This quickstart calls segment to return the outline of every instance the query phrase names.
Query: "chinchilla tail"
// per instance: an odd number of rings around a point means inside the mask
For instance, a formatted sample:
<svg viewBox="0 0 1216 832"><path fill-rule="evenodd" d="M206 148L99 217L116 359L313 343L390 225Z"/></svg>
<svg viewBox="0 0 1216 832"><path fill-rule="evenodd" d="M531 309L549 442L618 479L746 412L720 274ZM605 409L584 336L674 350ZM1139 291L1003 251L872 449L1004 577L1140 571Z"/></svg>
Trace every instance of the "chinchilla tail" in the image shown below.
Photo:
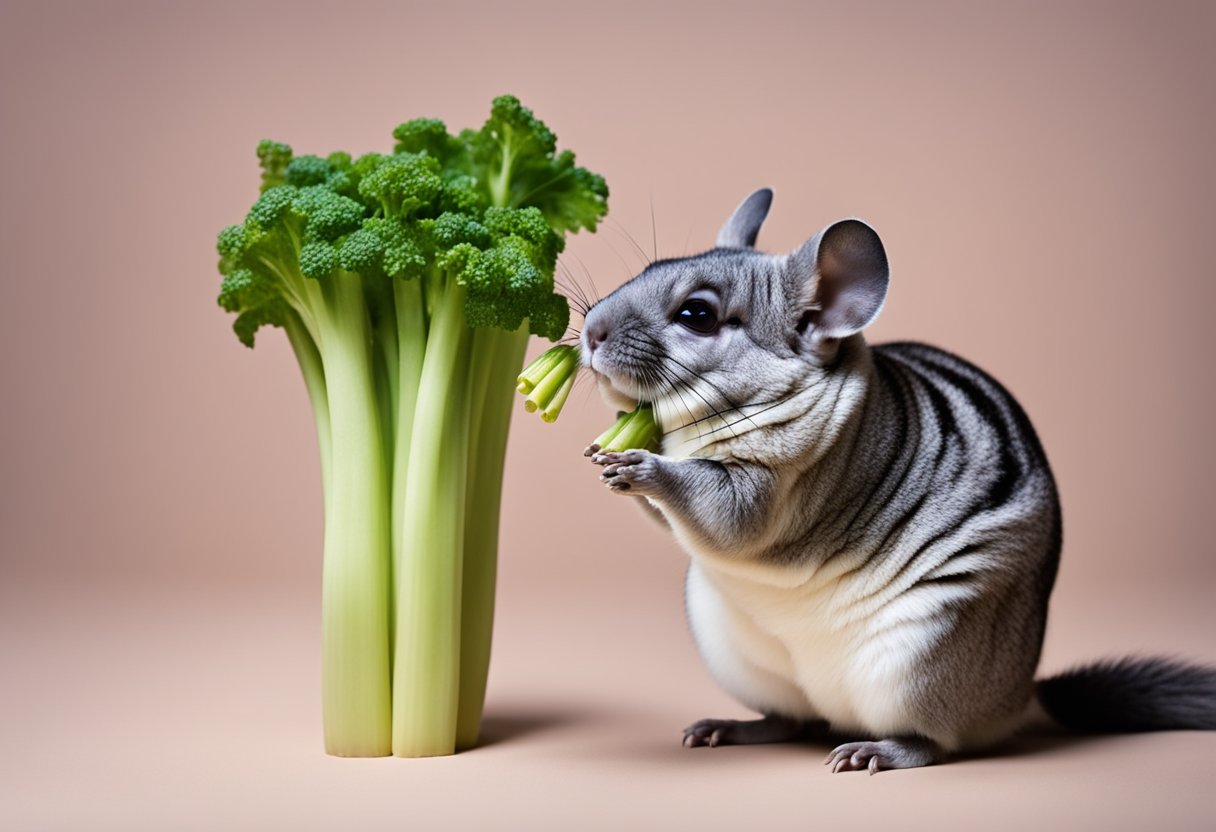
<svg viewBox="0 0 1216 832"><path fill-rule="evenodd" d="M1169 730L1216 730L1216 667L1196 665L1166 658L1125 658L1088 664L1037 682L1037 696L1042 707L1054 720L1070 730L1081 733L1118 733Z"/></svg>

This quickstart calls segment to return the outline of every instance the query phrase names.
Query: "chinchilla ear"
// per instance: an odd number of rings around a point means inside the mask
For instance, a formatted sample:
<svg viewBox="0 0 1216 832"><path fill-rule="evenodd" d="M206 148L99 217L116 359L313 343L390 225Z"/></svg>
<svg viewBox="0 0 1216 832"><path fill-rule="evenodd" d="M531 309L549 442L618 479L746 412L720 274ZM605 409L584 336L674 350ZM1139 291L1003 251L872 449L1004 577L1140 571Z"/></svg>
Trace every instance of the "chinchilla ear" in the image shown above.
<svg viewBox="0 0 1216 832"><path fill-rule="evenodd" d="M770 209L773 194L770 188L762 188L753 192L740 204L722 227L717 237L716 246L723 248L753 248L759 231Z"/></svg>
<svg viewBox="0 0 1216 832"><path fill-rule="evenodd" d="M794 252L789 259L788 283L798 332L803 335L809 326L818 339L839 339L860 332L877 317L886 298L889 280L888 261L880 238L870 226L860 220L850 218L833 223Z"/></svg>

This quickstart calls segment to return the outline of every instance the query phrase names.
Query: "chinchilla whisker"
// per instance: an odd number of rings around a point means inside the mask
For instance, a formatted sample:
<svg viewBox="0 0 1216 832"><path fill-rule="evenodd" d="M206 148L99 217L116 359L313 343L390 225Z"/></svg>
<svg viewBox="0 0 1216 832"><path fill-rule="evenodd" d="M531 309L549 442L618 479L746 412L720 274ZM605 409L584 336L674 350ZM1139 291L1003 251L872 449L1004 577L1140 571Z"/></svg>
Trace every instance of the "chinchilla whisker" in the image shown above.
<svg viewBox="0 0 1216 832"><path fill-rule="evenodd" d="M584 262L580 258L575 255L570 255L579 266L583 274L591 288L593 302L589 303L589 308L594 306L603 298L596 285L593 277L590 271Z"/></svg>
<svg viewBox="0 0 1216 832"><path fill-rule="evenodd" d="M607 246L620 261L624 269L627 276L627 280L632 278L635 272L634 268L630 265L622 254L612 243L609 239L605 237L604 241Z"/></svg>
<svg viewBox="0 0 1216 832"><path fill-rule="evenodd" d="M586 383L590 377L589 373L576 373L575 378L571 390L572 391L580 387L580 385L586 386Z"/></svg>
<svg viewBox="0 0 1216 832"><path fill-rule="evenodd" d="M693 427L696 431L699 439L704 438L704 426L701 421L697 419L692 409L688 404L684 394L685 387L678 385L673 387L673 393L688 414L690 420L684 423L681 427Z"/></svg>
<svg viewBox="0 0 1216 832"><path fill-rule="evenodd" d="M678 379L670 378L670 372L658 367L657 374L661 376L660 381L664 382L670 389L674 397L687 413L691 422L685 424L692 425L697 427L698 439L703 436L701 428L696 422L695 414L685 398Z"/></svg>
<svg viewBox="0 0 1216 832"><path fill-rule="evenodd" d="M566 300L572 311L577 311L581 316L585 318L589 308L581 292L575 287L564 280L555 276L554 283L555 287L565 292Z"/></svg>
<svg viewBox="0 0 1216 832"><path fill-rule="evenodd" d="M665 357L661 350L648 349L646 344L635 341L623 341L618 347L622 355L635 359L642 358L646 359L653 365L660 366Z"/></svg>
<svg viewBox="0 0 1216 832"><path fill-rule="evenodd" d="M672 392L679 400L688 414L690 420L684 423L684 427L696 427L700 438L704 435L701 426L704 422L717 417L725 421L727 411L722 411L704 396L702 392L669 369L660 366L656 369L662 376L665 383ZM710 412L707 416L698 418L688 405L685 396L685 391L700 400Z"/></svg>
<svg viewBox="0 0 1216 832"><path fill-rule="evenodd" d="M561 273L561 280L559 284L555 275L555 283L570 292L577 300L581 307L583 318L593 305L588 296L585 288L578 282L573 273L564 262L559 261L557 265Z"/></svg>
<svg viewBox="0 0 1216 832"><path fill-rule="evenodd" d="M571 314L577 313L578 314L585 318L586 312L572 299L568 295L566 298L568 307Z"/></svg>
<svg viewBox="0 0 1216 832"><path fill-rule="evenodd" d="M696 379L709 387L710 391L727 405L726 412L715 406L699 391L694 389L690 383L685 382L691 391L695 392L713 413L697 421L703 421L719 416L725 417L723 413L733 411L740 412L746 420L751 418L741 411L746 405L738 405L717 385L703 376L693 371L686 365L669 355L660 356L675 365L690 377ZM649 335L645 333L638 333L638 339L650 346L662 354L661 346ZM758 404L768 404L763 402Z"/></svg>
<svg viewBox="0 0 1216 832"><path fill-rule="evenodd" d="M624 236L630 242L644 264L644 268L650 266L654 261L646 255L644 250L633 236L620 222L616 221L613 217L609 216L607 219L611 222L615 230Z"/></svg>
<svg viewBox="0 0 1216 832"><path fill-rule="evenodd" d="M733 410L737 410L740 406L733 401L720 387L701 374L697 373L674 357L668 355L667 359L686 373L691 377L703 382L709 386Z"/></svg>
<svg viewBox="0 0 1216 832"><path fill-rule="evenodd" d="M713 429L708 432L710 435L722 429L731 428L735 425L752 418L752 416L758 416L783 404L795 397L796 393L791 393L756 412L756 413L734 421Z"/></svg>
<svg viewBox="0 0 1216 832"><path fill-rule="evenodd" d="M653 254L651 262L658 261L657 246L657 230L654 207L653 194L651 194L649 203L652 234L652 248Z"/></svg>
<svg viewBox="0 0 1216 832"><path fill-rule="evenodd" d="M572 312L576 312L581 316L585 318L588 311L586 307L571 294L567 294L565 297L568 306ZM555 282L556 287L569 293L569 289Z"/></svg>
<svg viewBox="0 0 1216 832"><path fill-rule="evenodd" d="M718 394L724 398L730 406L724 410L716 407L684 379L677 379L699 396L712 411L705 416L695 420L696 424L720 417L725 423L717 429L731 428L745 421L751 421L756 424L753 417L788 401L794 397L794 393L773 399L751 402L741 405L735 405L724 395L718 390ZM760 407L763 409L752 415L744 414L743 409L750 407ZM739 413L740 418L727 422L727 415L732 412ZM713 387L712 383L700 376L692 375L709 384ZM679 366L684 366L676 361L672 361ZM668 373L674 375L673 371L667 370Z"/></svg>
<svg viewBox="0 0 1216 832"><path fill-rule="evenodd" d="M668 360L684 371L705 384L729 406L728 410L739 412L745 420L752 419L742 409L751 405L741 405L737 404L717 385L702 375L693 372L685 365L672 357L668 356ZM760 426L753 421L753 425ZM764 402L757 404L768 404Z"/></svg>

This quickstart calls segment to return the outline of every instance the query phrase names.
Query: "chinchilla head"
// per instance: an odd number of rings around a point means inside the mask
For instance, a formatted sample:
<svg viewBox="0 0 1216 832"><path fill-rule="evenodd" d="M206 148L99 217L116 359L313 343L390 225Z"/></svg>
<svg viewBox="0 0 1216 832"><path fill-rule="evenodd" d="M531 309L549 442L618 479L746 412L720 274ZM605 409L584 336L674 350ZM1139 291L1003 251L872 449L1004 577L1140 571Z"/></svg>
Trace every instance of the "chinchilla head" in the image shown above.
<svg viewBox="0 0 1216 832"><path fill-rule="evenodd" d="M840 340L857 334L877 316L887 293L888 263L880 238L867 224L852 218L833 223L790 254L772 255L756 251L753 245L771 204L772 192L766 188L754 192L741 203L721 229L714 249L696 255L657 261L595 305L588 312L581 335L583 364L593 371L604 399L617 409L631 409L638 401L653 402L666 422L675 420L685 425L730 410L777 399L831 371Z"/></svg>

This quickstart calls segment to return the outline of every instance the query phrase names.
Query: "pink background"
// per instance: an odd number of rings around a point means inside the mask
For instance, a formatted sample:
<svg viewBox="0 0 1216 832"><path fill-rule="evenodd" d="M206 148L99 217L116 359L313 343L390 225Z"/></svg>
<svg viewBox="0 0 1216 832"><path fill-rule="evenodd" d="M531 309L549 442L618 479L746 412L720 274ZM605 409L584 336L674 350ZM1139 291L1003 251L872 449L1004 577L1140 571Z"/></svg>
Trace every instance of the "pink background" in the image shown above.
<svg viewBox="0 0 1216 832"><path fill-rule="evenodd" d="M967 356L1004 381L1031 414L1056 470L1065 509L1065 552L1043 660L1047 672L1087 658L1141 651L1216 660L1214 590L1211 317L1216 285L1207 245L1216 224L1214 5L1210 3L891 4L312 4L0 2L0 488L0 826L11 829L315 828L385 822L439 828L722 828L897 821L905 828L982 820L991 829L1036 823L1193 828L1216 820L1210 789L1211 736L1187 733L1067 742L1026 740L1001 757L879 777L830 776L817 765L826 748L680 749L679 728L701 716L745 716L703 672L681 617L682 552L629 502L606 493L578 451L611 417L586 384L554 427L518 412L508 461L499 621L484 748L446 761L337 761L321 754L319 714L320 483L307 400L284 336L267 331L253 353L239 346L215 300L214 233L240 218L256 193L255 142L276 137L304 152L385 149L399 120L430 114L457 128L481 123L493 95L515 92L611 185L611 218L598 234L572 239L566 263L605 293L643 265L631 241L665 256L706 248L736 201L761 184L777 191L761 247L786 251L834 218L859 214L879 229L892 262L892 294L871 338L927 340Z"/></svg>

